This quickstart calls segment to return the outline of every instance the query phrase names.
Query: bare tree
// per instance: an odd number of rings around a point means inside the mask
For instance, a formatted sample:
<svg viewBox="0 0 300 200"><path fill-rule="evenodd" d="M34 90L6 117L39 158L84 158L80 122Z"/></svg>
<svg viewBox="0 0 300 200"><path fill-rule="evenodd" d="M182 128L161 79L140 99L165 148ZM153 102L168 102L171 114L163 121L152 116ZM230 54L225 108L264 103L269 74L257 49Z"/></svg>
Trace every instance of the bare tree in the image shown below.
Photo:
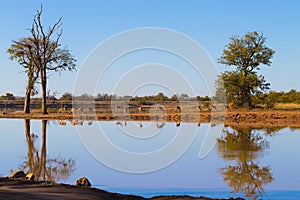
<svg viewBox="0 0 300 200"><path fill-rule="evenodd" d="M28 77L28 83L26 91L27 101L25 100L26 105L30 104L30 91L31 91L35 82L39 78L41 84L42 92L42 110L43 114L47 114L47 72L51 71L60 72L68 70L71 71L75 70L75 61L74 57L66 47L62 48L59 42L62 34L62 29L60 30L62 18L61 18L52 26L51 26L46 30L43 25L41 20L42 12L42 5L34 17L32 26L30 30L31 36L27 38L24 38L18 41L13 41L13 43L8 51L11 55L11 59L15 59L26 69ZM27 105L25 106L24 111L29 113ZM29 93L29 97L28 98L27 93Z"/></svg>
<svg viewBox="0 0 300 200"><path fill-rule="evenodd" d="M31 30L31 34L34 41L36 51L35 52L35 56L33 59L33 64L39 68L40 75L40 79L42 91L42 110L43 114L47 114L47 71L54 71L59 72L67 70L75 70L75 61L76 61L67 48L61 48L61 44L59 42L60 38L62 34L62 30L58 30L62 24L61 22L62 18L59 19L54 25L49 27L46 32L41 20L42 10L42 5L39 11L38 9L34 18Z"/></svg>

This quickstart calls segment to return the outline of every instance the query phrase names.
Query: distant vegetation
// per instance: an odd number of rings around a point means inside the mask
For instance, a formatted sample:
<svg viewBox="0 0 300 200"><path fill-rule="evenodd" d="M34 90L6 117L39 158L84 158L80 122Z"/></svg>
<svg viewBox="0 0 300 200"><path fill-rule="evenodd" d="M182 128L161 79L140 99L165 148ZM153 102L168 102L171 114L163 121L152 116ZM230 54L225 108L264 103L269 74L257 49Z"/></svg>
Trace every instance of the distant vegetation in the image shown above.
<svg viewBox="0 0 300 200"><path fill-rule="evenodd" d="M47 100L64 101L70 101L74 100L81 101L109 101L113 100L126 101L130 100L131 101L136 101L140 103L145 103L149 101L158 101L156 102L163 101L211 101L211 98L207 96L202 97L198 96L194 97L190 97L186 94L176 95L172 95L174 96L170 97L167 96L162 93L158 93L157 95L147 96L134 96L136 97L128 96L120 96L109 94L103 93L99 93L95 96L87 94L83 94L78 96L74 96L71 92L67 92L61 95L61 97L57 97L57 93L50 94L50 92L49 92ZM21 97L16 97L11 93L7 93L4 95L0 96L0 100L13 100L17 99L22 100L25 98ZM41 100L41 98L32 98L36 100Z"/></svg>
<svg viewBox="0 0 300 200"><path fill-rule="evenodd" d="M156 94L158 95L146 96L134 96L136 97L128 96L120 96L103 93L100 93L94 96L87 94L83 94L78 96L74 96L71 92L67 92L58 97L56 92L48 96L48 103L52 103L57 101L62 102L71 102L73 99L79 101L131 101L135 101L139 104L143 104L149 102L153 102L172 101L176 102L183 101L196 101L209 104L211 100L215 100L216 97L200 96L190 97L186 94L176 95L169 97L161 93ZM292 90L288 92L282 92L271 91L267 93L258 94L254 96L251 96L251 100L253 108L273 109L286 110L291 110L300 109L300 91ZM17 100L23 101L25 97L16 97L11 93L7 93L0 96L0 101ZM33 98L33 100L40 102L42 98Z"/></svg>
<svg viewBox="0 0 300 200"><path fill-rule="evenodd" d="M277 104L281 103L282 104L300 104L300 92L295 90L291 90L288 92L279 92L273 91L266 93L257 95L252 97L252 101L254 102L256 106L265 105L266 108L274 108ZM293 107L296 108L296 106Z"/></svg>
<svg viewBox="0 0 300 200"><path fill-rule="evenodd" d="M15 98L13 94L11 93L7 93L4 95L0 96L0 100L15 100Z"/></svg>

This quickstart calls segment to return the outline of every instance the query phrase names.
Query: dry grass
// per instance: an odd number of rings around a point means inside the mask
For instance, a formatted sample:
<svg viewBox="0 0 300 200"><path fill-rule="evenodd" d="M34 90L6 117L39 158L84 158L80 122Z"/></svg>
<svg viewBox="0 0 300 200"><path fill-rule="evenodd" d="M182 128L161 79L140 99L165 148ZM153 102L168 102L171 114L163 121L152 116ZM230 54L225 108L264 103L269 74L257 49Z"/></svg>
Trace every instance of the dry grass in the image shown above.
<svg viewBox="0 0 300 200"><path fill-rule="evenodd" d="M299 110L300 108L300 104L292 103L277 103L274 108L274 109L281 110Z"/></svg>

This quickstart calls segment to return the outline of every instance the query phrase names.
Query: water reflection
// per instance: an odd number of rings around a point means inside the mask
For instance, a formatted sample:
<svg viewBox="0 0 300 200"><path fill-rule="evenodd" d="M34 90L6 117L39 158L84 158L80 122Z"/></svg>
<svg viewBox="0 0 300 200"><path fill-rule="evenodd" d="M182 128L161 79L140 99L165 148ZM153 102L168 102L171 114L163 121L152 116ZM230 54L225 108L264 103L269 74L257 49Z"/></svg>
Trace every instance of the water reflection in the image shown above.
<svg viewBox="0 0 300 200"><path fill-rule="evenodd" d="M286 128L274 126L259 129L254 131L253 128L227 127L219 140L214 153L209 154L206 159L198 159L200 145L205 138L205 133L211 124L201 123L197 135L193 143L183 156L171 166L153 173L137 174L122 173L104 166L95 159L86 151L79 138L77 133L69 120L44 122L47 133L42 134L42 120L18 120L6 119L0 121L1 133L0 146L7 150L1 154L2 163L0 171L5 177L11 168L17 169L20 164L28 172L34 171L38 179L43 180L45 170L45 179L60 180L47 166L54 168L57 164L46 162L46 171L44 162L61 155L62 158L76 158L76 171L74 171L75 164L68 171L68 160L61 159L63 164L57 166L65 166L66 170L72 176L66 175L67 180L62 182L72 184L80 176L92 177L94 186L111 191L150 196L164 194L187 194L195 196L208 196L215 198L230 197L224 186L223 180L235 191L247 193L253 198L259 197L260 193L265 189L264 199L291 199L289 191L285 193L280 191L294 190L298 191L295 195L299 200L299 184L300 180L299 176L295 176L299 171L299 144L300 136L299 127ZM94 121L93 126L88 127L88 121L84 121L83 126L90 128L96 127L100 123L110 140L120 147L133 152L151 152L161 148L173 140L178 129L198 127L196 122L187 124L182 122L180 127L176 127L176 121L166 122L162 129L156 128L164 123L159 121L151 122L142 121L143 129L138 128L139 121L127 122L126 128L123 119L119 119L123 126L118 128L115 121L103 122ZM137 131L136 136L143 138L148 137L148 129L158 134L150 139L131 140L131 136L126 134L132 130ZM272 133L281 130L277 135ZM65 171L60 170L59 175ZM234 197L242 195L237 193ZM52 175L47 179L47 174ZM215 191L221 191L218 195ZM25 133L23 128L25 124ZM136 165L141 163L132 163ZM290 130L298 130L293 132ZM194 188L190 190L186 188Z"/></svg>
<svg viewBox="0 0 300 200"><path fill-rule="evenodd" d="M39 180L55 182L59 180L66 180L71 174L75 169L75 161L72 159L64 159L60 157L52 158L47 158L47 149L46 147L47 143L46 138L47 140L47 120L42 120L42 128L41 147L38 151L37 145L39 137L37 134L31 133L30 124L31 126L30 119L25 119L24 122L25 133L27 145L28 153L27 151L26 161L20 165L19 169L24 171L26 173L34 173L35 180Z"/></svg>
<svg viewBox="0 0 300 200"><path fill-rule="evenodd" d="M261 135L255 130L250 127L235 127L234 130L227 128L224 129L224 134L219 138L217 143L218 151L221 157L225 160L231 161L235 161L235 163L219 169L219 172L223 178L224 182L226 182L232 189L232 193L243 193L246 197L250 197L256 199L264 193L264 185L271 183L274 179L269 166L260 166L256 159L263 155L264 150L269 146L268 142L266 139L266 135ZM272 133L269 129L267 133Z"/></svg>

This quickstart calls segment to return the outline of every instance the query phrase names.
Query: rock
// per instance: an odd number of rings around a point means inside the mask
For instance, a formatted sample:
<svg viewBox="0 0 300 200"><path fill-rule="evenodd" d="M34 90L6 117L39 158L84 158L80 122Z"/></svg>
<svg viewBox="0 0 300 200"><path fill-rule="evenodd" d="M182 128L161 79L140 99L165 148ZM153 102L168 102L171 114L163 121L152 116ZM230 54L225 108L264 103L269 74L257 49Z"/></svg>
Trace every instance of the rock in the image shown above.
<svg viewBox="0 0 300 200"><path fill-rule="evenodd" d="M26 178L26 175L23 171L19 170L21 171L16 171L10 174L9 177L10 178Z"/></svg>
<svg viewBox="0 0 300 200"><path fill-rule="evenodd" d="M26 175L26 179L29 180L34 180L34 178L35 178L33 173L30 173Z"/></svg>
<svg viewBox="0 0 300 200"><path fill-rule="evenodd" d="M83 186L90 187L91 185L90 181L85 177L83 177L78 179L77 178L75 185L76 186Z"/></svg>

